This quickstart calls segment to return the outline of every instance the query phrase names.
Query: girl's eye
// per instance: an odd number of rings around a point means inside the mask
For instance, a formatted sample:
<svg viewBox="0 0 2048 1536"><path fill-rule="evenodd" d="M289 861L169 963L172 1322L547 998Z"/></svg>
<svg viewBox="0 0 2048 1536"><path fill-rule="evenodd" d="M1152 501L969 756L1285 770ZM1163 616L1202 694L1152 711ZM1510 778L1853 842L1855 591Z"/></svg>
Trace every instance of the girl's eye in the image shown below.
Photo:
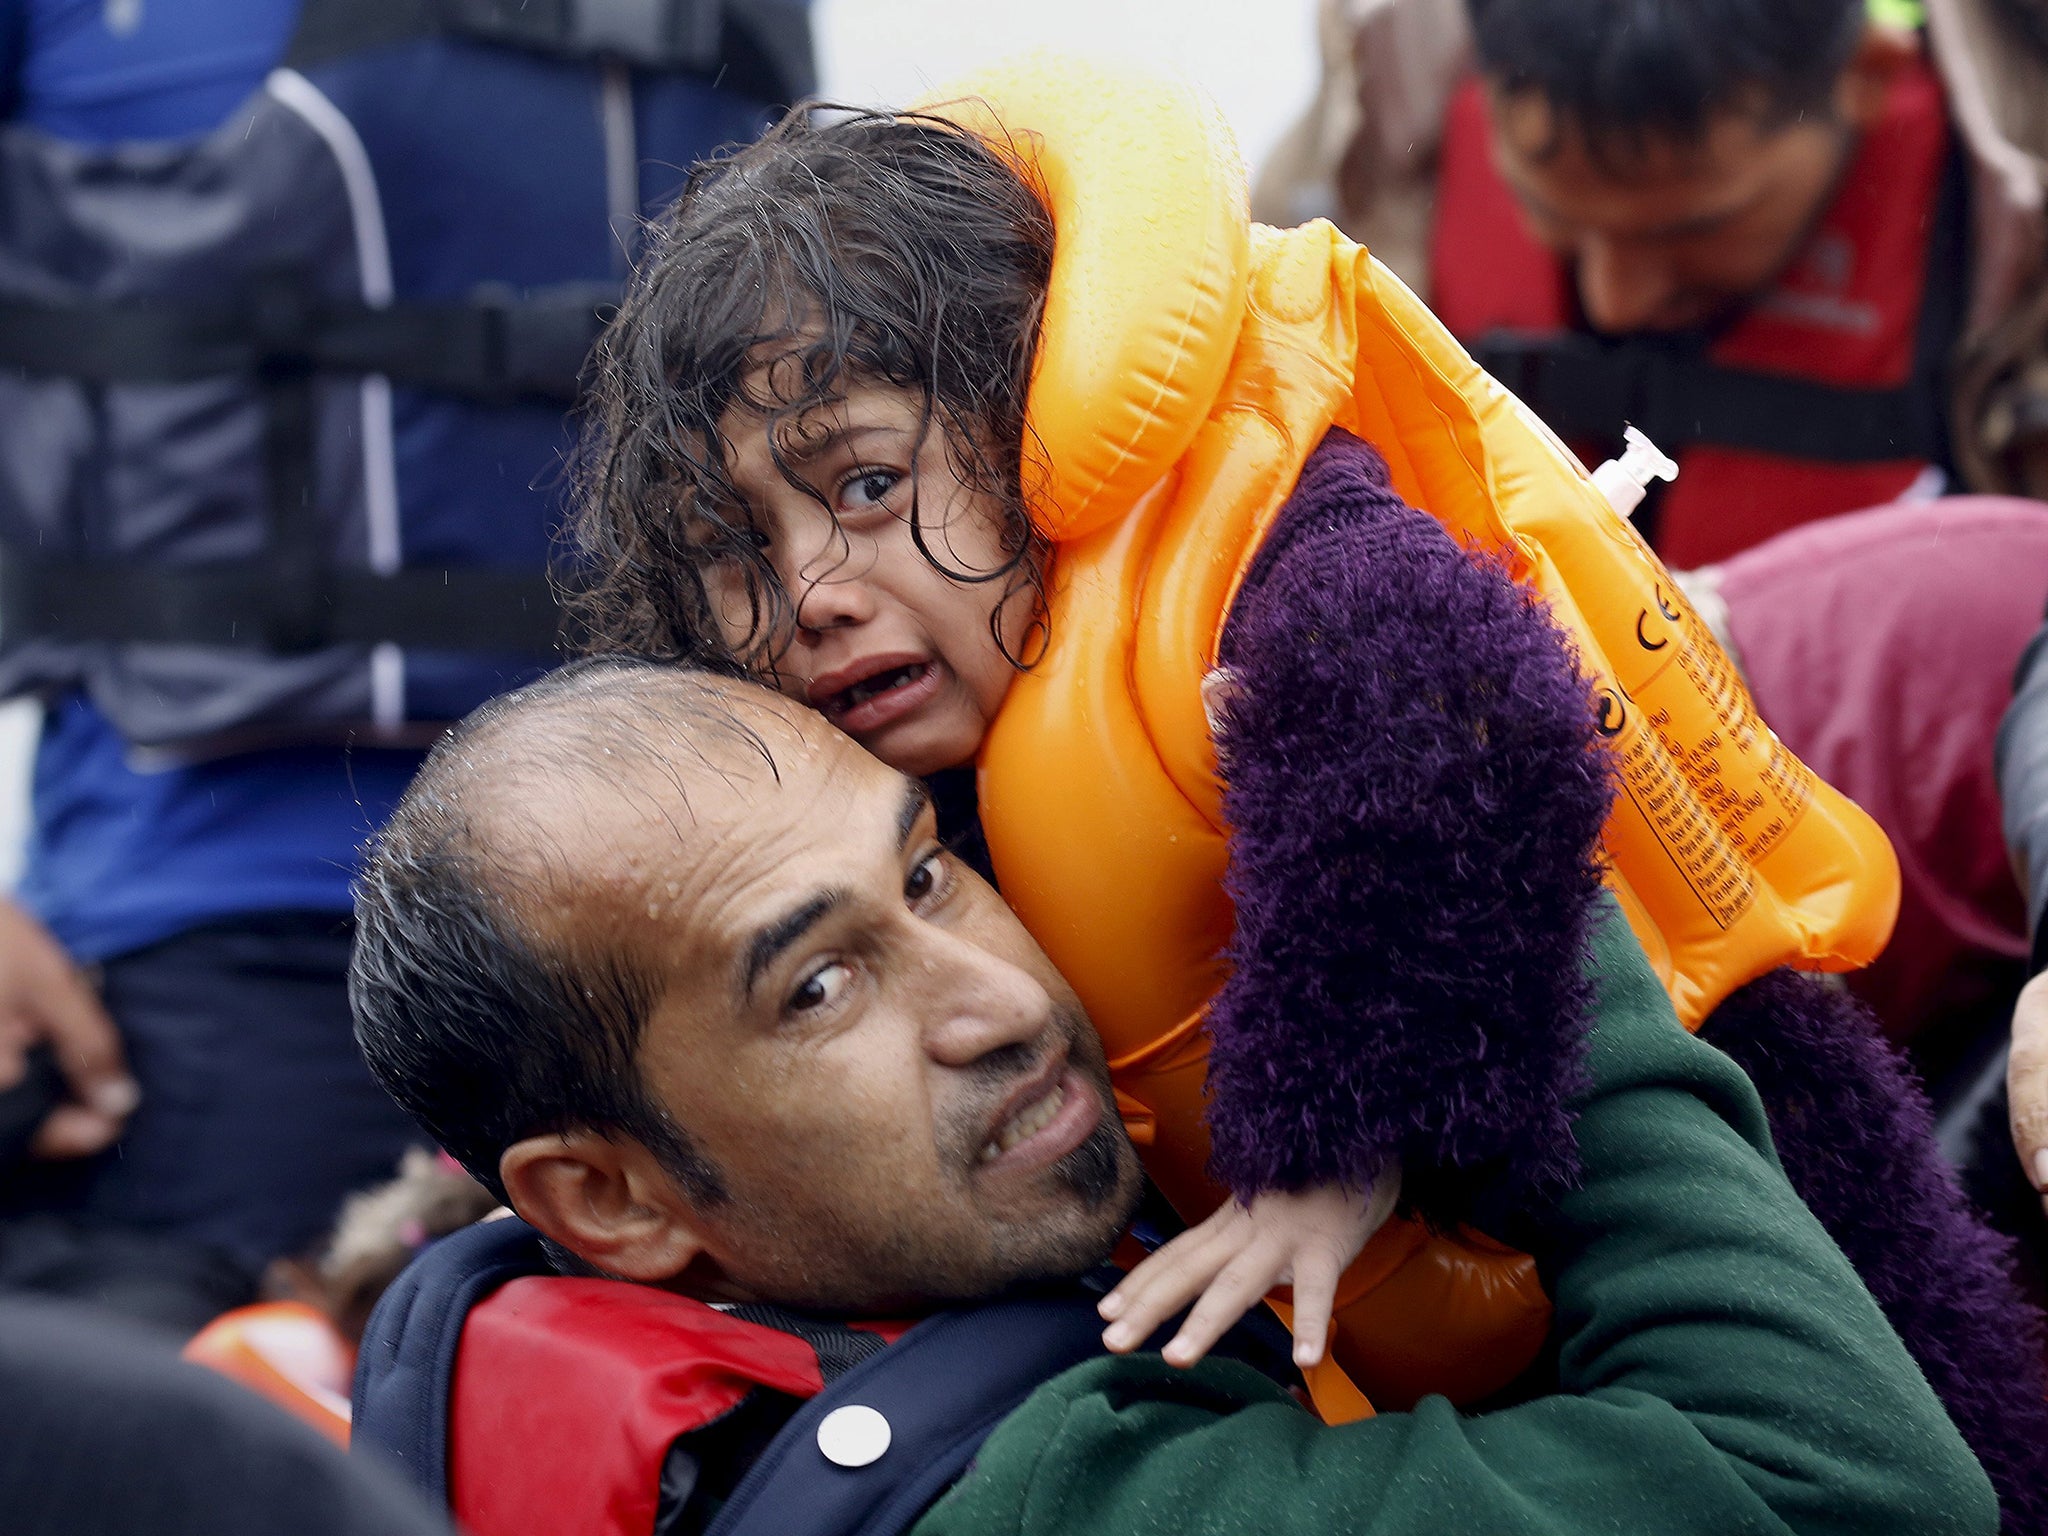
<svg viewBox="0 0 2048 1536"><path fill-rule="evenodd" d="M900 482L902 477L893 471L871 470L858 474L843 485L841 492L841 500L850 510L861 510L881 504Z"/></svg>
<svg viewBox="0 0 2048 1536"><path fill-rule="evenodd" d="M914 867L905 883L905 899L914 904L926 901L943 888L945 881L945 870L943 854L933 853Z"/></svg>
<svg viewBox="0 0 2048 1536"><path fill-rule="evenodd" d="M851 980L851 969L842 962L833 962L820 967L797 986L789 998L788 1008L791 1013L813 1012L831 1006L843 996Z"/></svg>

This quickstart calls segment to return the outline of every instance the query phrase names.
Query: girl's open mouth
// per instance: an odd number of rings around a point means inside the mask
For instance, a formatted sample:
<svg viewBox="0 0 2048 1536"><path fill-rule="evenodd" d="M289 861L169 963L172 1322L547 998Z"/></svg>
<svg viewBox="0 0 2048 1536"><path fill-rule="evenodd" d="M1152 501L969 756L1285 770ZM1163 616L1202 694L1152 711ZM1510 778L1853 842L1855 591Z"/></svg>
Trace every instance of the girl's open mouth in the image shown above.
<svg viewBox="0 0 2048 1536"><path fill-rule="evenodd" d="M929 662L917 662L884 669L835 693L820 702L821 711L839 728L858 737L896 722L923 705L938 691L940 678L937 666Z"/></svg>

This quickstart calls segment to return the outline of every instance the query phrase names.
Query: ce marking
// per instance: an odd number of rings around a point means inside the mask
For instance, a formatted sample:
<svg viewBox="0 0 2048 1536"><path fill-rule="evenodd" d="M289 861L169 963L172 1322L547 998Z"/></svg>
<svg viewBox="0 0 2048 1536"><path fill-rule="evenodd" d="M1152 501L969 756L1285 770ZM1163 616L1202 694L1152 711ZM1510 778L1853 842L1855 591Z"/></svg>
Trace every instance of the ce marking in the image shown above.
<svg viewBox="0 0 2048 1536"><path fill-rule="evenodd" d="M1668 637L1653 641L1645 634L1645 626L1651 610L1640 610L1635 629L1636 637L1641 648L1651 652L1665 648L1671 643ZM1668 621L1677 622L1682 615L1671 606L1670 598L1660 583L1653 589L1656 609Z"/></svg>

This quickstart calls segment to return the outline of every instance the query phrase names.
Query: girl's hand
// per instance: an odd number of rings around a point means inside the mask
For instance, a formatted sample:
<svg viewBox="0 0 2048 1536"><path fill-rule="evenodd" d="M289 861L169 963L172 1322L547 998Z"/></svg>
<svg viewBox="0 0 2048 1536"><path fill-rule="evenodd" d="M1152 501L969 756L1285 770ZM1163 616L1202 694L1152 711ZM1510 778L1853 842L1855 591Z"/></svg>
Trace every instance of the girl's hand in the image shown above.
<svg viewBox="0 0 2048 1536"><path fill-rule="evenodd" d="M1256 1196L1248 1207L1230 1199L1213 1215L1152 1253L1098 1304L1105 1321L1104 1346L1118 1354L1135 1348L1199 1294L1200 1299L1161 1354L1169 1364L1187 1368L1199 1361L1222 1334L1276 1285L1293 1285L1295 1365L1306 1370L1322 1360L1339 1277L1398 1203L1400 1169L1391 1165L1367 1191L1336 1185Z"/></svg>

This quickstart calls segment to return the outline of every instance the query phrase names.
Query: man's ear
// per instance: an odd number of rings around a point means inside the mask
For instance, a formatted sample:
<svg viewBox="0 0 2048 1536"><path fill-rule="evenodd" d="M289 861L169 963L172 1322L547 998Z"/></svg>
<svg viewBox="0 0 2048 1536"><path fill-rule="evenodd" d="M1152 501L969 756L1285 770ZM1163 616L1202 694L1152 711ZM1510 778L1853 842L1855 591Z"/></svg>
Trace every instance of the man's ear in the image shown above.
<svg viewBox="0 0 2048 1536"><path fill-rule="evenodd" d="M1858 131L1873 125L1883 114L1892 84L1922 55L1918 34L1902 28L1873 23L1866 25L1861 38L1836 86L1836 108L1840 118Z"/></svg>
<svg viewBox="0 0 2048 1536"><path fill-rule="evenodd" d="M508 1147L500 1157L500 1176L515 1212L544 1235L606 1273L644 1284L672 1280L704 1252L693 1211L658 1158L635 1140L611 1141L593 1132L582 1130L527 1138Z"/></svg>

